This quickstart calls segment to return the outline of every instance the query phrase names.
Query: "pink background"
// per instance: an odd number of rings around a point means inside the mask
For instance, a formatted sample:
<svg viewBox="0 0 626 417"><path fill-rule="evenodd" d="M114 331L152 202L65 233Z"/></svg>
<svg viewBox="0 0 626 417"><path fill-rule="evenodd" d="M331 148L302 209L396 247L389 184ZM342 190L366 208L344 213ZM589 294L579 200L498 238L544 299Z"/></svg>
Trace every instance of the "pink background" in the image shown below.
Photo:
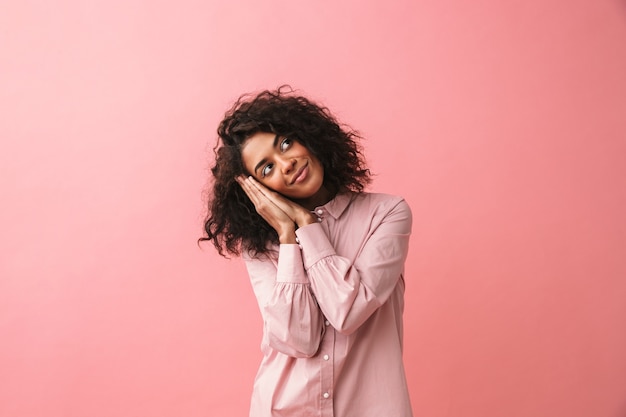
<svg viewBox="0 0 626 417"><path fill-rule="evenodd" d="M241 260L221 260L209 246L198 249L209 154L220 117L239 93L289 83L335 110L338 116L363 132L372 169L378 174L373 190L404 195L413 208L415 221L407 278L405 360L416 417L622 417L626 415L626 7L624 0L444 1L176 1L28 1L0 2L0 185L2 200L0 223L0 416L5 417L246 416L253 378L260 356L261 321Z"/></svg>

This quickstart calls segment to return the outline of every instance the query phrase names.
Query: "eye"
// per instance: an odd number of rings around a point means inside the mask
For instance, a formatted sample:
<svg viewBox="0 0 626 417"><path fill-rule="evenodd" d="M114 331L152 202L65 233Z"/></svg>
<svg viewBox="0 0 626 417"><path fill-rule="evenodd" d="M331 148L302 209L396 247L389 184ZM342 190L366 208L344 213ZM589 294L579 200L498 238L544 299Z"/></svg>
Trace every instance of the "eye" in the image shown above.
<svg viewBox="0 0 626 417"><path fill-rule="evenodd" d="M270 173L272 168L273 168L273 163L272 165L271 163L264 166L261 171L261 177L264 177Z"/></svg>
<svg viewBox="0 0 626 417"><path fill-rule="evenodd" d="M280 146L280 150L284 152L286 150L290 147L293 142L292 140L288 138L285 138L281 141Z"/></svg>

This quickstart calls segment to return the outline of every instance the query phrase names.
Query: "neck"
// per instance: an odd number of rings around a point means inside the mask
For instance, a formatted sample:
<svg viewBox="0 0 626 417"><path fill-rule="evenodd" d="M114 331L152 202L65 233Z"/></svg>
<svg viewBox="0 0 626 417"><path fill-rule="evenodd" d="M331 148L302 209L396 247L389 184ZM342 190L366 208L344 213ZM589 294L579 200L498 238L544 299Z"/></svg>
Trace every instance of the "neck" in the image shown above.
<svg viewBox="0 0 626 417"><path fill-rule="evenodd" d="M325 204L333 198L336 193L333 193L324 186L322 186L318 192L314 195L310 197L305 199L295 200L294 201L299 204L303 207L311 211L317 207Z"/></svg>

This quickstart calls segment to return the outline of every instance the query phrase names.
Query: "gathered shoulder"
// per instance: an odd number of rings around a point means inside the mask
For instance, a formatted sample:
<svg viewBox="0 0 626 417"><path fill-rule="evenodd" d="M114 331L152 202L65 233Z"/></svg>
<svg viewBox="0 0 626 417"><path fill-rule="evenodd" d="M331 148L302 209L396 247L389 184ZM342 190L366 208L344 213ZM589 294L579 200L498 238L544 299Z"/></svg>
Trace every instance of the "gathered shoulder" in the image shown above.
<svg viewBox="0 0 626 417"><path fill-rule="evenodd" d="M402 196L384 193L364 192L355 195L354 200L360 204L367 204L373 206L377 206L383 208L387 208L391 209L396 206L400 204L405 205L408 209L408 204Z"/></svg>
<svg viewBox="0 0 626 417"><path fill-rule="evenodd" d="M384 193L376 193L362 192L364 193L354 194L349 212L354 213L358 212L362 216L364 215L373 219L375 223L384 219L405 222L410 225L412 222L412 212L406 200L401 196Z"/></svg>

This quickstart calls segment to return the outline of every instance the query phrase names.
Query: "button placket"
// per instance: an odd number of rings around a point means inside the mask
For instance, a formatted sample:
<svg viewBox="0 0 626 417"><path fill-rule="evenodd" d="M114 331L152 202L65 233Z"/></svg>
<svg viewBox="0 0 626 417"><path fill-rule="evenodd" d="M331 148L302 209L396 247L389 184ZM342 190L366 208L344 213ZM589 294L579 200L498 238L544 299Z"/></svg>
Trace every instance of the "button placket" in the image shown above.
<svg viewBox="0 0 626 417"><path fill-rule="evenodd" d="M323 218L324 210L320 209L317 209L317 210L310 212L316 216L318 222L322 222L323 220Z"/></svg>
<svg viewBox="0 0 626 417"><path fill-rule="evenodd" d="M320 389L321 399L321 417L332 417L334 414L334 408L332 399L334 379L334 365L332 360L336 338L336 333L334 328L330 327L325 330L320 350L319 362L321 375L320 381L321 383ZM328 320L325 320L325 326L329 326L330 324Z"/></svg>

